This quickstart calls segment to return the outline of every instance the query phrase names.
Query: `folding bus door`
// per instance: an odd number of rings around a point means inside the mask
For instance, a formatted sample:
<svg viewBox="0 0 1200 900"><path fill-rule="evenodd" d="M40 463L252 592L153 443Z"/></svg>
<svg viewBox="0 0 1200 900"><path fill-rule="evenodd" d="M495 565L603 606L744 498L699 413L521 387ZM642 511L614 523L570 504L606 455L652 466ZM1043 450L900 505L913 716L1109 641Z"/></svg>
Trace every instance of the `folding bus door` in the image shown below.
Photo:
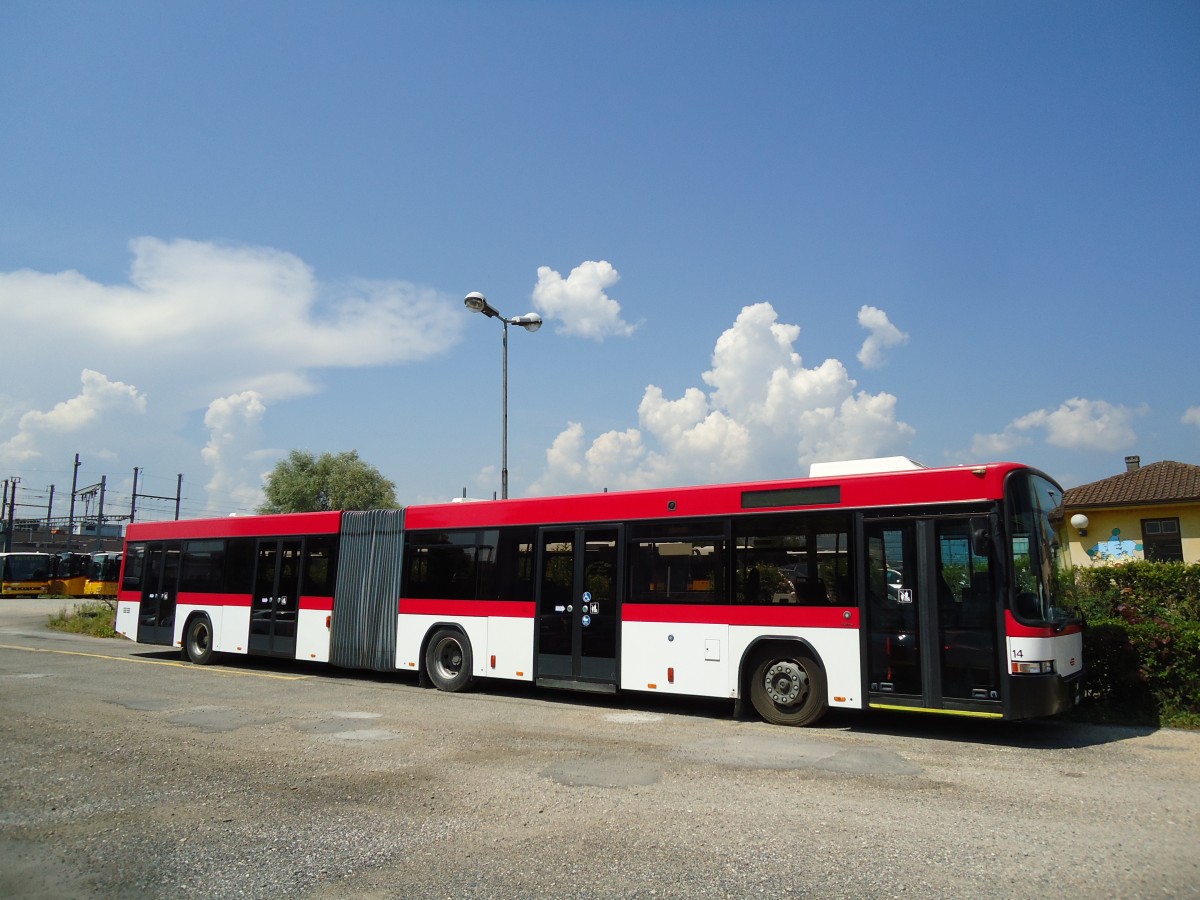
<svg viewBox="0 0 1200 900"><path fill-rule="evenodd" d="M872 707L916 708L975 715L1000 715L999 616L988 555L979 555L972 539L972 518L961 517L871 520L865 522L867 570L866 641L868 698Z"/></svg>
<svg viewBox="0 0 1200 900"><path fill-rule="evenodd" d="M302 554L303 542L299 539L281 540L269 539L258 541L248 649L251 654L295 658Z"/></svg>
<svg viewBox="0 0 1200 900"><path fill-rule="evenodd" d="M173 645L182 544L178 543L148 545L139 612L137 636L137 643Z"/></svg>
<svg viewBox="0 0 1200 900"><path fill-rule="evenodd" d="M535 677L538 684L577 689L609 692L617 690L617 649L621 579L620 570L622 547L619 527L543 528L539 534L538 557L537 635Z"/></svg>

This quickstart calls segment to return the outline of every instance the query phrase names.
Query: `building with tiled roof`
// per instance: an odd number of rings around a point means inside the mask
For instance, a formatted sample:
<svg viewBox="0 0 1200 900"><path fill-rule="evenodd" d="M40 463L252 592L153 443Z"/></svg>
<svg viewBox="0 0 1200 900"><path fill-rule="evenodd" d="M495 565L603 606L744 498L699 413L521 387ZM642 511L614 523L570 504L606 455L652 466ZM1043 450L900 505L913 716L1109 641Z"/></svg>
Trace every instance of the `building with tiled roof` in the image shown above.
<svg viewBox="0 0 1200 900"><path fill-rule="evenodd" d="M1139 456L1126 457L1126 472L1066 490L1063 499L1063 527L1072 565L1087 565L1131 559L1200 562L1200 466L1172 461L1163 461L1141 466Z"/></svg>

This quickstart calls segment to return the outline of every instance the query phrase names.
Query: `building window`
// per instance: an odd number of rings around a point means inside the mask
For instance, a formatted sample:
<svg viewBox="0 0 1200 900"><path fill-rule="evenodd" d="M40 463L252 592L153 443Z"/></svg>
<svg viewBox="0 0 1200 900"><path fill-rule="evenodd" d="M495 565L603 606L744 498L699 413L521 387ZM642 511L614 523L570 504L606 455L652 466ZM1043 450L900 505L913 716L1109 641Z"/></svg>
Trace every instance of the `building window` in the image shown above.
<svg viewBox="0 0 1200 900"><path fill-rule="evenodd" d="M1165 518L1161 519L1143 519L1141 523L1143 539L1144 555L1147 560L1158 561L1183 561L1182 544L1178 518Z"/></svg>

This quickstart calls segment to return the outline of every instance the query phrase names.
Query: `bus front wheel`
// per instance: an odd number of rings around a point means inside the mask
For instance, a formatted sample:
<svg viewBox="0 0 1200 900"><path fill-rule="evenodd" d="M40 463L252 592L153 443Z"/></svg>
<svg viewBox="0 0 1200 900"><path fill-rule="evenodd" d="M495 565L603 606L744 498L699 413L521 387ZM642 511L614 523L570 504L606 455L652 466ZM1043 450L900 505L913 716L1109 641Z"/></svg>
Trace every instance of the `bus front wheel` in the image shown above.
<svg viewBox="0 0 1200 900"><path fill-rule="evenodd" d="M440 690L450 692L466 691L472 680L472 656L469 640L460 632L448 629L443 629L436 632L428 643L425 658L426 671L434 686Z"/></svg>
<svg viewBox="0 0 1200 900"><path fill-rule="evenodd" d="M211 623L205 615L198 615L191 619L188 623L184 638L184 657L194 664L201 665L210 663L213 653L213 631Z"/></svg>
<svg viewBox="0 0 1200 900"><path fill-rule="evenodd" d="M827 710L825 675L820 665L808 656L781 651L772 651L759 657L753 671L750 693L752 705L764 720L773 724L793 726L809 725L820 719Z"/></svg>

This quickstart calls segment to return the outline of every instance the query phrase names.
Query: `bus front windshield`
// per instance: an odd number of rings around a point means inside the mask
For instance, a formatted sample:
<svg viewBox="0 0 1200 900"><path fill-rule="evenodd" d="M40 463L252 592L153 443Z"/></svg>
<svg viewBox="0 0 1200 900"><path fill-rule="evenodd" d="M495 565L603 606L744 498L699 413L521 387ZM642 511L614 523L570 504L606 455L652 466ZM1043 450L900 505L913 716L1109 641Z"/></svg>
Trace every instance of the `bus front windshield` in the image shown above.
<svg viewBox="0 0 1200 900"><path fill-rule="evenodd" d="M1007 488L1007 530L1010 546L1013 577L1011 607L1016 617L1027 624L1047 624L1060 625L1074 617L1067 610L1060 608L1056 594L1056 574L1061 564L1060 549L1051 515L1061 514L1062 490L1054 481L1030 472L1022 472L1011 475Z"/></svg>
<svg viewBox="0 0 1200 900"><path fill-rule="evenodd" d="M5 556L5 571L3 577L4 581L46 581L49 577L49 556L37 554L17 554Z"/></svg>

